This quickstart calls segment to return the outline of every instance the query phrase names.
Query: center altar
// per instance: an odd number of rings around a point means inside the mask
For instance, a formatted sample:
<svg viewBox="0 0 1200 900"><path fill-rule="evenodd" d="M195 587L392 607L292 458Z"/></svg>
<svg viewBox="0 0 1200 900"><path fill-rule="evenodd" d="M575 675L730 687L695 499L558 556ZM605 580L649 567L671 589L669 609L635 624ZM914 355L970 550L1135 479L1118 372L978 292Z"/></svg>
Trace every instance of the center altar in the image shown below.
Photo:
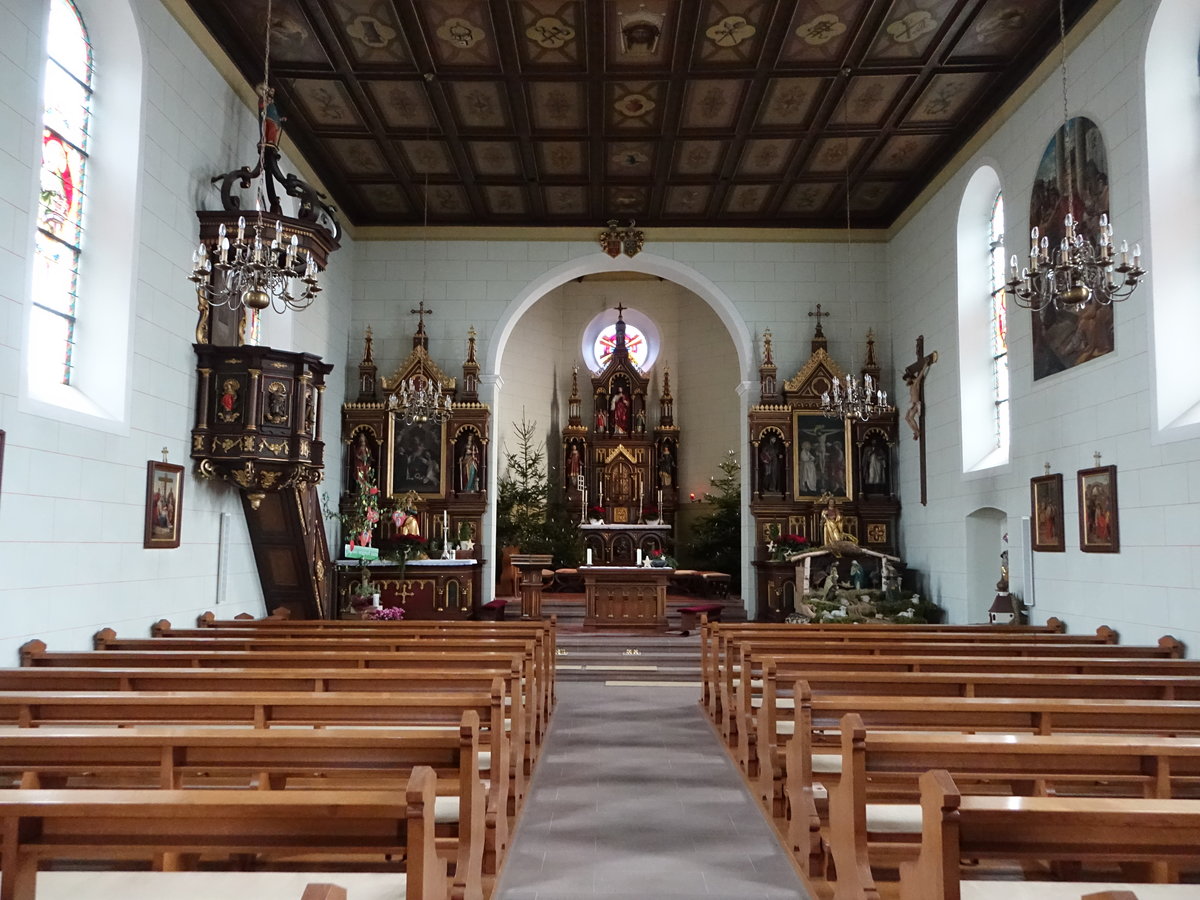
<svg viewBox="0 0 1200 900"><path fill-rule="evenodd" d="M479 374L473 329L469 331L461 384L443 372L430 356L423 318L431 312L422 304L411 312L420 316L411 351L391 377L380 377L374 359L372 329L366 329L357 398L342 408L343 480L345 487L338 509L344 525L363 504L371 507L365 532L342 534L348 550L364 539L371 551L378 550L379 560L345 559L338 561L336 611L355 616L355 595L378 592L380 607L403 607L407 619L473 619L484 602L479 537L491 477L486 463L490 434L490 410L478 397ZM413 399L442 397L441 406L417 411Z"/></svg>
<svg viewBox="0 0 1200 900"><path fill-rule="evenodd" d="M600 372L591 375L591 410L585 422L577 368L573 371L567 425L562 429L561 470L567 506L579 510L581 535L591 565L634 566L642 558L669 553L675 514L679 504L678 467L681 434L674 423L669 371L663 371L657 420L652 424L650 404L652 377L633 363L627 343L623 306L618 305L610 352Z"/></svg>
<svg viewBox="0 0 1200 900"><path fill-rule="evenodd" d="M655 628L667 629L666 606L667 585L675 569L661 567L608 566L582 566L579 570L584 582L586 595L585 627Z"/></svg>

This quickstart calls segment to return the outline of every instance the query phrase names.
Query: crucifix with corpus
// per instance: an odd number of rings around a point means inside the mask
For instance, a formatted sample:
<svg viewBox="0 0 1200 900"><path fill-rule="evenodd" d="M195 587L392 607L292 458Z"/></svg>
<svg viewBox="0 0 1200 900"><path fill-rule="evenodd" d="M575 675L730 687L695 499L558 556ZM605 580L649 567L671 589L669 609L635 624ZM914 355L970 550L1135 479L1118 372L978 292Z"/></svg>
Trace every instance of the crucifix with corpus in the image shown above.
<svg viewBox="0 0 1200 900"><path fill-rule="evenodd" d="M913 438L919 442L919 460L921 504L927 505L926 451L925 426L924 383L930 367L939 360L936 350L926 354L924 348L924 335L919 335L916 340L916 361L906 367L903 374L903 380L909 386L910 398L909 406L904 419L913 431Z"/></svg>

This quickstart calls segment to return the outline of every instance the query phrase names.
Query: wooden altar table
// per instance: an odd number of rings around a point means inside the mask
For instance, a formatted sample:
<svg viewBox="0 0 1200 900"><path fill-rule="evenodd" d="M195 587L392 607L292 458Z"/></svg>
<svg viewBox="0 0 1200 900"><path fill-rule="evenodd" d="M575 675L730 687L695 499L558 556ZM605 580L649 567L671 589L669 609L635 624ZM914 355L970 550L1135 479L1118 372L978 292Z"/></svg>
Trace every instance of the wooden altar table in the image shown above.
<svg viewBox="0 0 1200 900"><path fill-rule="evenodd" d="M638 627L667 629L666 606L667 585L675 569L662 567L584 566L578 569L583 578L586 594L586 611L584 625L592 627Z"/></svg>
<svg viewBox="0 0 1200 900"><path fill-rule="evenodd" d="M404 567L402 578L400 566L389 561L378 560L367 562L372 581L379 587L381 607L402 606L408 620L470 620L478 617L482 594L481 567L477 559L451 559L409 560ZM337 577L338 610L341 617L357 618L359 614L348 611L355 586L361 578L360 566L357 560L338 560Z"/></svg>

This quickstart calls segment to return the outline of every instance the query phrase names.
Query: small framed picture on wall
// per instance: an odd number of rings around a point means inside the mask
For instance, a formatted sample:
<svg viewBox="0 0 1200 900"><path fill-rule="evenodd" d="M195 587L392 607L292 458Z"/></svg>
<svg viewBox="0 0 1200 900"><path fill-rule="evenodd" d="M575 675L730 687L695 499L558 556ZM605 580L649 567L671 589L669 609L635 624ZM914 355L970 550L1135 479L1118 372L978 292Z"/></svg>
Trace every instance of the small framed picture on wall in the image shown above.
<svg viewBox="0 0 1200 900"><path fill-rule="evenodd" d="M184 467L159 461L148 461L144 540L144 549L169 549L179 547L182 511L182 495L184 480Z"/></svg>
<svg viewBox="0 0 1200 900"><path fill-rule="evenodd" d="M1063 511L1063 480L1061 474L1048 474L1031 479L1032 550L1044 552L1065 552L1065 541Z"/></svg>
<svg viewBox="0 0 1200 900"><path fill-rule="evenodd" d="M1108 465L1077 471L1079 514L1080 548L1084 552L1107 553L1119 553L1119 542L1116 465Z"/></svg>

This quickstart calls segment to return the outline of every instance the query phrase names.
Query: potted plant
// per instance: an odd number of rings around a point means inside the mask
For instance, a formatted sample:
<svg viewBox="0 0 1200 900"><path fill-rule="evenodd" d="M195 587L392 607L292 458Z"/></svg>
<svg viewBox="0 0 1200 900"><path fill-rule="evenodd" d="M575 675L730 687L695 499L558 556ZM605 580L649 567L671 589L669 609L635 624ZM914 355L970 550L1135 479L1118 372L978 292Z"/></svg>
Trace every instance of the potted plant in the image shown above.
<svg viewBox="0 0 1200 900"><path fill-rule="evenodd" d="M341 523L345 545L345 556L349 558L372 559L378 558L378 550L372 547L373 532L381 517L378 488L375 482L375 470L369 468L356 474L353 494L342 504L343 511L335 511L330 507L328 494L323 497L323 511L327 518L336 518Z"/></svg>
<svg viewBox="0 0 1200 900"><path fill-rule="evenodd" d="M774 561L786 561L794 555L811 549L806 538L796 534L786 534L779 537L775 544Z"/></svg>
<svg viewBox="0 0 1200 900"><path fill-rule="evenodd" d="M592 505L588 511L589 522L592 524L603 524L605 511L604 507Z"/></svg>
<svg viewBox="0 0 1200 900"><path fill-rule="evenodd" d="M471 537L471 529L469 523L464 521L459 523L458 535L455 550L455 555L457 559L470 559L474 558L474 543Z"/></svg>
<svg viewBox="0 0 1200 900"><path fill-rule="evenodd" d="M650 552L648 559L648 564L650 567L661 568L661 567L672 568L676 568L676 561L661 550L656 549Z"/></svg>

